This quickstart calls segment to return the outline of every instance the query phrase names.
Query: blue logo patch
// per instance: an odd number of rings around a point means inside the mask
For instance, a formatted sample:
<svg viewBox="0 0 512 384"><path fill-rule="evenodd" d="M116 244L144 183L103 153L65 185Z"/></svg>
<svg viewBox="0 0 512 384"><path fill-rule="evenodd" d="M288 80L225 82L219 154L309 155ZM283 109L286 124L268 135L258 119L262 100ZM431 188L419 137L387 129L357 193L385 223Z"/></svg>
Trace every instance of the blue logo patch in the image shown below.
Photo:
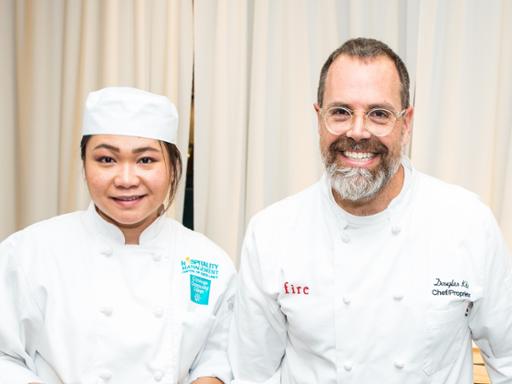
<svg viewBox="0 0 512 384"><path fill-rule="evenodd" d="M190 294L191 294L190 298L192 302L202 305L208 305L210 292L211 280L200 277L190 274Z"/></svg>
<svg viewBox="0 0 512 384"><path fill-rule="evenodd" d="M193 259L188 256L183 260L180 261L181 269L183 274L188 273L193 273L199 276L210 279L217 279L219 276L219 265L208 261L197 259Z"/></svg>

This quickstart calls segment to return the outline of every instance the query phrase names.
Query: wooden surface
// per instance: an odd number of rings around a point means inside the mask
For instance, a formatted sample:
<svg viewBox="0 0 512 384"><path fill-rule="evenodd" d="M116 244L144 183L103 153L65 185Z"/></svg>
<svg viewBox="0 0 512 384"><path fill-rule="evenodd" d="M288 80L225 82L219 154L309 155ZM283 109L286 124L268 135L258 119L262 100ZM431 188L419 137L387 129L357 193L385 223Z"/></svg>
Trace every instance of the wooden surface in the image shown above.
<svg viewBox="0 0 512 384"><path fill-rule="evenodd" d="M474 373L474 383L477 384L489 384L490 382L483 360L479 352L478 348L473 348Z"/></svg>

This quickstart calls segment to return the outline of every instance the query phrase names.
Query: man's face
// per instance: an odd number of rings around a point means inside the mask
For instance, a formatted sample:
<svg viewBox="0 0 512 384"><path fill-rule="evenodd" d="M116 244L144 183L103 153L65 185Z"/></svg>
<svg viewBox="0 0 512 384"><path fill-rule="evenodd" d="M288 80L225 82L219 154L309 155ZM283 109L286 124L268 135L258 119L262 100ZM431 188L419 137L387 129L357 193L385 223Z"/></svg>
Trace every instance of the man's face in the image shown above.
<svg viewBox="0 0 512 384"><path fill-rule="evenodd" d="M365 129L364 113L375 107L381 107L397 113L402 110L400 95L400 79L393 62L384 56L363 60L341 54L332 64L326 78L323 105L324 109L334 105L340 105L355 111L352 129L340 135L334 135L327 130L321 115L319 106L315 105L318 117L321 153L334 190L342 199L357 202L373 200L389 182L399 168L402 150L409 137L410 123L412 116L412 108L407 111L404 117L398 120L393 130L386 136L376 137Z"/></svg>

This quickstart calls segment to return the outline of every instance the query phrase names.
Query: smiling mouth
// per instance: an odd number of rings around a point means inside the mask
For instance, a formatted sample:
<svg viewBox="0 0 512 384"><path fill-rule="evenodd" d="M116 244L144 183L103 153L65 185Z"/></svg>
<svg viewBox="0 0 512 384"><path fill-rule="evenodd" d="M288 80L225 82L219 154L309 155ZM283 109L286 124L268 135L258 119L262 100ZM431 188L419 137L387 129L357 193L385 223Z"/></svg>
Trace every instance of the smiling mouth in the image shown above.
<svg viewBox="0 0 512 384"><path fill-rule="evenodd" d="M146 195L137 195L133 196L122 196L112 197L112 199L117 201L124 202L129 202L138 200L144 197Z"/></svg>
<svg viewBox="0 0 512 384"><path fill-rule="evenodd" d="M343 151L342 154L347 158L353 160L359 161L363 161L372 159L378 155L376 153L368 152L359 152L347 151Z"/></svg>

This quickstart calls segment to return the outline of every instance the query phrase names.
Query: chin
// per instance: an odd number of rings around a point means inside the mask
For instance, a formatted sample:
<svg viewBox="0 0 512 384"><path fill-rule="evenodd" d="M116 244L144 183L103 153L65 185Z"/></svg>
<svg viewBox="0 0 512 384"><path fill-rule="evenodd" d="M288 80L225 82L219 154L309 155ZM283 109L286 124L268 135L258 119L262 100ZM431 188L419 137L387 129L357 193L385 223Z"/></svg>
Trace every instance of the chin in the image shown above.
<svg viewBox="0 0 512 384"><path fill-rule="evenodd" d="M149 216L145 217L141 217L133 218L134 217L126 218L119 218L119 220L114 219L116 223L120 226L125 227L135 227L139 226L143 224L149 220Z"/></svg>

